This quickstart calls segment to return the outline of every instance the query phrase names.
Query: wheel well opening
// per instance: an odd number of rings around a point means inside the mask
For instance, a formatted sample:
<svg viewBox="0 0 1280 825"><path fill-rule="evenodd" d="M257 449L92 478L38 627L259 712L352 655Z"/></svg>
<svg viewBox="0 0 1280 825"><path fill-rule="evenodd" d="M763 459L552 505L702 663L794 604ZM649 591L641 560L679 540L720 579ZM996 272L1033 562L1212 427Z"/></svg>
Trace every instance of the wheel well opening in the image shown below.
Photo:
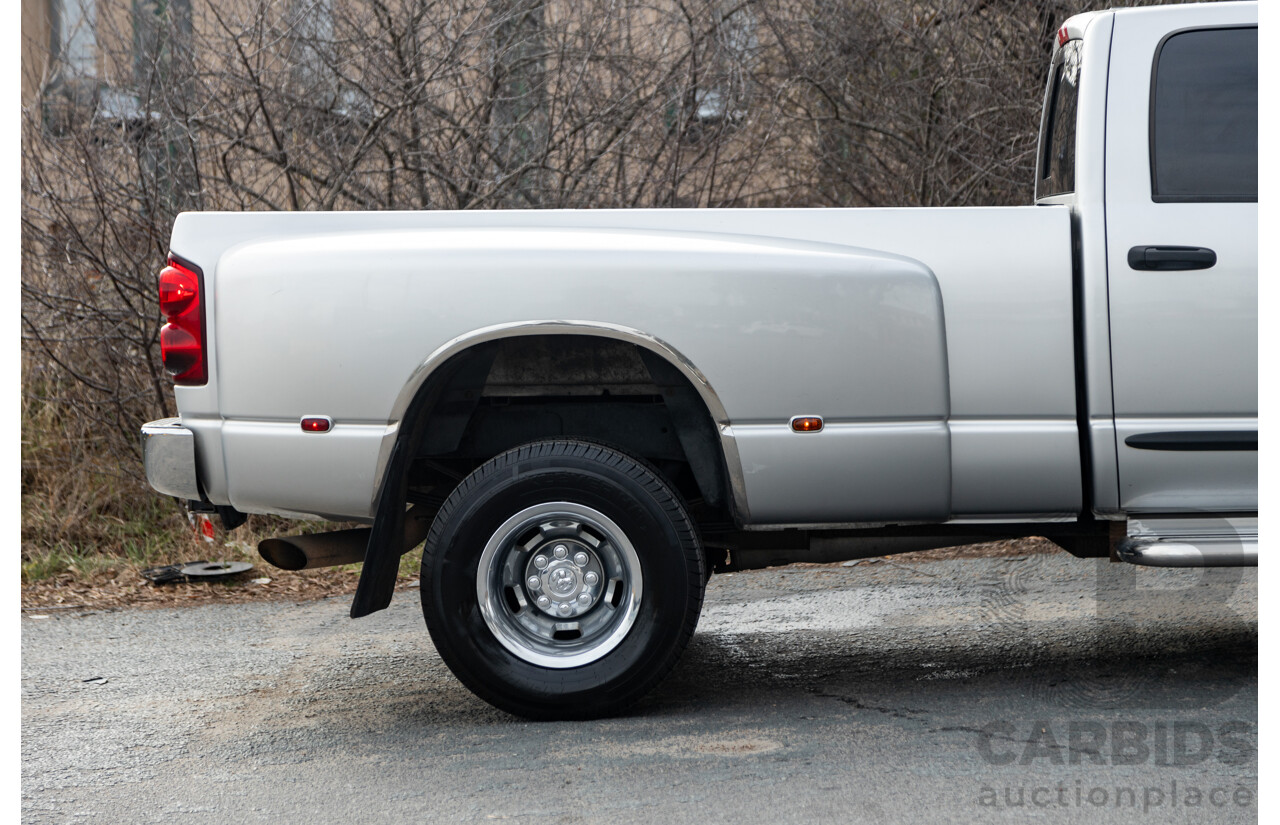
<svg viewBox="0 0 1280 825"><path fill-rule="evenodd" d="M409 426L417 446L408 470L408 503L439 505L463 478L484 462L509 449L538 440L563 437L598 441L649 461L682 494L694 518L707 529L732 528L733 519L728 477L715 423L693 384L661 355L629 342L591 335L533 335L481 343L455 356L428 379L418 395L429 394Z"/></svg>

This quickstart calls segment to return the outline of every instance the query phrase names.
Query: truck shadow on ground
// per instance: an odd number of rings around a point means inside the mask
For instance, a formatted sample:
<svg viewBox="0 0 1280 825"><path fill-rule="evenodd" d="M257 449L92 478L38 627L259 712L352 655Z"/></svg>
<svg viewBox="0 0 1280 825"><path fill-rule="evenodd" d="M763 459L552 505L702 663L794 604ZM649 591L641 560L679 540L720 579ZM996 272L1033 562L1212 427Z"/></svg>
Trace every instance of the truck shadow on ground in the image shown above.
<svg viewBox="0 0 1280 825"><path fill-rule="evenodd" d="M999 707L1011 698L1050 713L1095 712L1114 714L1206 709L1241 698L1241 711L1256 712L1257 625L1245 624L1180 632L1175 628L1132 634L1067 633L1051 641L1014 634L993 638L963 633L945 636L900 631L718 634L698 634L671 675L630 711L612 719L570 724L590 730L718 718L738 725L819 710L902 720L927 720L932 714L973 715L977 706ZM384 656L372 651L344 665L323 665L281 693L280 721L301 716L340 739L354 736L366 743L409 735L442 736L448 731L498 729L531 724L486 705L454 678L431 650L419 656Z"/></svg>
<svg viewBox="0 0 1280 825"><path fill-rule="evenodd" d="M1224 702L1257 681L1257 628L1242 625L1184 634L1173 630L1143 637L1105 637L1097 632L1049 642L1018 636L978 640L962 637L957 645L928 635L891 644L880 634L810 634L802 644L791 633L696 637L676 671L638 709L748 703L763 695L775 701L806 694L828 696L857 704L857 695L879 693L914 696L927 703L932 694L978 689L983 692L1013 691L1050 706L1065 708L1162 709L1203 707Z"/></svg>

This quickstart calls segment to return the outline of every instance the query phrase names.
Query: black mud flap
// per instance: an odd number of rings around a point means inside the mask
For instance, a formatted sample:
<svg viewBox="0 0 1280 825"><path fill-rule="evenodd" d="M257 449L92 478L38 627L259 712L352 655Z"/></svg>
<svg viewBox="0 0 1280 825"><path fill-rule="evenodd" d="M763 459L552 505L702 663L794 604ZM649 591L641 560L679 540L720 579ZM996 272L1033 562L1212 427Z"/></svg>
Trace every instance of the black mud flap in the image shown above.
<svg viewBox="0 0 1280 825"><path fill-rule="evenodd" d="M406 512L405 507L408 491L408 470L422 437L423 426L415 426L412 432L401 432L394 445L388 464L356 591L350 611L351 618L359 618L388 607L393 596L400 560L404 547ZM433 392L420 393L411 405L403 421L422 422L422 409Z"/></svg>
<svg viewBox="0 0 1280 825"><path fill-rule="evenodd" d="M394 591L401 556L426 539L437 508L417 505L409 511L397 507L398 512L384 513L380 511L371 533L359 582L350 612L351 618L358 618L388 607Z"/></svg>
<svg viewBox="0 0 1280 825"><path fill-rule="evenodd" d="M357 588L350 611L351 618L359 618L388 607L393 596L401 556L425 539L435 513L421 504L406 512L410 467L428 433L434 430L451 429L453 442L462 437L462 426L449 427L460 412L447 392L457 380L468 410L473 408L497 351L496 346L489 344L476 347L463 358L456 358L435 372L410 404L402 421L412 427L408 432L402 431L394 444L387 468Z"/></svg>

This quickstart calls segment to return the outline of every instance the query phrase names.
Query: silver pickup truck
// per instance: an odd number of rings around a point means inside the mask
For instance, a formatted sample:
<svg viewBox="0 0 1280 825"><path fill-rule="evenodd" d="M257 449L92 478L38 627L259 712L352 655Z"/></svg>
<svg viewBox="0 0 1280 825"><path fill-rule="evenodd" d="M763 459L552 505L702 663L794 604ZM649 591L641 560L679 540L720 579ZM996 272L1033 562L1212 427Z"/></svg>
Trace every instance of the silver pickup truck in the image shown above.
<svg viewBox="0 0 1280 825"><path fill-rule="evenodd" d="M536 719L616 713L668 673L694 631L710 573L798 561L830 561L1015 536L1044 535L1074 554L1154 566L1257 564L1257 6L1250 2L1080 14L1057 31L1041 122L1034 206L997 208L181 214L173 230L169 265L161 274L162 346L181 416L143 426L147 477L154 488L235 525L249 512L364 522L370 527L264 541L262 557L288 570L363 561L352 617L388 606L400 556L425 540L420 590L427 627L443 659L469 688L498 707Z"/></svg>

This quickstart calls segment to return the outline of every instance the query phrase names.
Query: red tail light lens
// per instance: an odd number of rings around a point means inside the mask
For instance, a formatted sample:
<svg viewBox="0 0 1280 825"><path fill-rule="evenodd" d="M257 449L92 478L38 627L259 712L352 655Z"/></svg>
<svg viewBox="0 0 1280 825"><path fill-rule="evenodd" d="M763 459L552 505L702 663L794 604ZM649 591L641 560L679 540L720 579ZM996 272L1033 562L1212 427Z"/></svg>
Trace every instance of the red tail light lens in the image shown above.
<svg viewBox="0 0 1280 825"><path fill-rule="evenodd" d="M161 312L168 317L180 315L199 295L199 280L195 274L179 267L169 266L161 272L159 287L159 300Z"/></svg>
<svg viewBox="0 0 1280 825"><path fill-rule="evenodd" d="M197 385L207 383L207 360L204 344L204 318L201 300L202 278L198 268L171 257L168 266L161 271L159 278L159 298L160 308L167 322L161 329L160 336L162 363L177 385Z"/></svg>

